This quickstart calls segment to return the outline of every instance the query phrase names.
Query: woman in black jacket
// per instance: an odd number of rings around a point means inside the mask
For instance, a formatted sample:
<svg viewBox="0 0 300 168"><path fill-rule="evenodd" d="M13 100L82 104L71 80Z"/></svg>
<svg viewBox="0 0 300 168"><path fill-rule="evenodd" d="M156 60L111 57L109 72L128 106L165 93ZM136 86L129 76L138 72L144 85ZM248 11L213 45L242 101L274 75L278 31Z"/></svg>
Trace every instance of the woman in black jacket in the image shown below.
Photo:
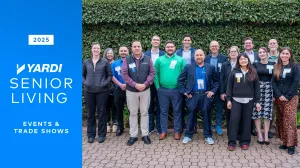
<svg viewBox="0 0 300 168"><path fill-rule="evenodd" d="M220 76L220 92L221 100L226 101L226 97L227 81L230 74L234 67L236 66L237 58L240 53L239 48L236 46L231 46L229 50L228 55L230 60L227 61L222 64L222 70ZM227 134L228 135L229 135L229 131L230 115L230 110L229 110L226 105L225 110L226 116Z"/></svg>
<svg viewBox="0 0 300 168"><path fill-rule="evenodd" d="M88 143L93 143L96 135L96 123L95 114L97 108L98 116L98 142L101 143L105 141L107 131L106 128L107 115L106 112L106 105L108 94L108 86L112 79L112 73L111 68L109 62L105 59L100 57L100 53L101 51L99 43L92 43L92 54L91 58L84 60L82 68L82 82L84 86L84 96L88 115L87 128Z"/></svg>
<svg viewBox="0 0 300 168"><path fill-rule="evenodd" d="M229 133L228 150L232 151L235 150L236 145L237 135L240 128L240 134L239 143L243 150L247 150L250 144L251 140L251 120L253 111L254 103L258 111L262 110L261 109L260 102L260 90L258 76L256 71L252 65L248 56L246 55L239 55L237 59L236 67L232 71L228 79L226 94L227 101L227 108L232 110L231 111L229 127Z"/></svg>
<svg viewBox="0 0 300 168"><path fill-rule="evenodd" d="M277 116L276 123L276 132L277 136L283 141L283 145L278 148L283 149L288 149L288 153L292 155L295 153L295 146L297 146L298 137L297 136L297 129L296 120L298 100L298 96L299 76L300 76L299 69L295 62L292 52L289 47L285 47L280 50L278 61L276 65L275 63L274 70L274 75L272 80L273 88L275 99Z"/></svg>

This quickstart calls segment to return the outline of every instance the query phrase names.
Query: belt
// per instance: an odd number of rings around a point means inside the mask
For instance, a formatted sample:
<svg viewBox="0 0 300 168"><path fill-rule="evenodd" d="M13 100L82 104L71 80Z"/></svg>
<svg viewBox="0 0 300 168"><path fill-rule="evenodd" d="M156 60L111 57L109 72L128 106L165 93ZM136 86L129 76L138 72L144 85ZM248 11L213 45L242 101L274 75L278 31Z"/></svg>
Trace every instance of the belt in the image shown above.
<svg viewBox="0 0 300 168"><path fill-rule="evenodd" d="M205 94L206 91L198 91L196 92L192 92L192 94Z"/></svg>

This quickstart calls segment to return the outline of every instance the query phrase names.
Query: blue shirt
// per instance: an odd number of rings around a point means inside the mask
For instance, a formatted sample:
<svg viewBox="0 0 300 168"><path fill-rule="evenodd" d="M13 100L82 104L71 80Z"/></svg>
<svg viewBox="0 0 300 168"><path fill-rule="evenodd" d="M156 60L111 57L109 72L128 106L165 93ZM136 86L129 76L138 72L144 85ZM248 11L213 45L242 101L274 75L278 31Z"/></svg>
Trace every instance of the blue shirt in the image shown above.
<svg viewBox="0 0 300 168"><path fill-rule="evenodd" d="M121 72L123 60L121 59L119 59L115 61L111 64L112 74L120 83L125 84L124 80L122 78L122 72ZM118 86L119 88L119 86L115 84L117 88Z"/></svg>
<svg viewBox="0 0 300 168"><path fill-rule="evenodd" d="M204 64L202 67L200 67L197 65L196 64L196 69L195 80L193 90L194 92L201 91L206 91L206 72Z"/></svg>
<svg viewBox="0 0 300 168"><path fill-rule="evenodd" d="M216 73L217 71L217 63L218 59L217 61L217 56L215 57L211 57L210 62L210 64L214 66L215 68Z"/></svg>

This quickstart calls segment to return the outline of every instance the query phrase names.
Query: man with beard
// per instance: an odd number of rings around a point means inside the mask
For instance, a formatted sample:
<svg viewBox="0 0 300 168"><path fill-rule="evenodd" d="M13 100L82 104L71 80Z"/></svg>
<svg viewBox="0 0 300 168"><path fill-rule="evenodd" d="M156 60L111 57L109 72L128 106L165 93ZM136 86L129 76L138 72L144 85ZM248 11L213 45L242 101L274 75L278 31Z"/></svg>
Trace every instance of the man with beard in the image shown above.
<svg viewBox="0 0 300 168"><path fill-rule="evenodd" d="M150 103L150 87L153 82L155 71L150 57L144 55L142 51L142 46L140 41L133 41L131 49L133 53L125 58L122 65L122 77L126 84L126 96L127 104L130 114L129 118L130 130L130 138L127 143L128 147L132 145L137 141L138 137L138 111L140 111L140 126L142 134L142 139L145 144L151 144L151 141L148 135L149 133L149 118L148 111Z"/></svg>
<svg viewBox="0 0 300 168"><path fill-rule="evenodd" d="M186 105L188 109L187 122L186 130L184 138L182 142L186 143L190 142L193 135L194 123L194 118L196 115L197 110L199 107L203 117L203 123L204 135L206 143L210 145L214 144L214 140L212 138L212 132L210 119L212 114L211 115L211 111L213 96L217 91L219 87L219 83L216 71L214 66L206 63L204 63L205 55L202 49L198 49L195 53L195 63L186 66L183 71L180 75L178 81L179 88L181 93L186 96Z"/></svg>
<svg viewBox="0 0 300 168"><path fill-rule="evenodd" d="M173 110L174 114L174 139L179 141L181 137L180 133L182 125L181 120L182 120L181 107L182 101L182 97L178 88L178 77L184 68L185 66L185 62L183 58L175 54L176 49L175 44L173 41L168 40L165 44L165 48L166 54L158 58L155 63L155 67L156 73L154 81L155 85L157 89L160 106L160 110L161 114L160 115L161 133L159 139L163 140L167 137L168 121L168 115L170 103L172 103Z"/></svg>
<svg viewBox="0 0 300 168"><path fill-rule="evenodd" d="M126 101L126 85L122 77L121 68L122 70L122 65L124 60L129 54L128 48L125 46L121 46L119 49L119 51L120 59L117 60L113 62L111 66L112 72L113 75L112 80L115 85L114 94L114 103L116 107L116 111L117 117L118 126L116 134L116 136L119 136L123 134L124 130L124 126L123 115L124 105Z"/></svg>

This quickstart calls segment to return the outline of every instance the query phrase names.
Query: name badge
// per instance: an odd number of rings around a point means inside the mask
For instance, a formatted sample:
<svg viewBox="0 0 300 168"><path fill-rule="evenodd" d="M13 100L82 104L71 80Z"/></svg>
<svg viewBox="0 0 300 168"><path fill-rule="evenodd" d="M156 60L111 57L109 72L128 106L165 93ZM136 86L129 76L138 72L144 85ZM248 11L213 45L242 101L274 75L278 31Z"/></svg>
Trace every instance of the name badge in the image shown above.
<svg viewBox="0 0 300 168"><path fill-rule="evenodd" d="M267 65L267 69L269 70L269 74L272 74L273 69L273 65Z"/></svg>
<svg viewBox="0 0 300 168"><path fill-rule="evenodd" d="M285 68L283 72L282 78L286 78L286 74L291 72L291 68Z"/></svg>
<svg viewBox="0 0 300 168"><path fill-rule="evenodd" d="M237 83L240 83L240 78L243 76L242 73L236 73L235 76L237 79Z"/></svg>
<svg viewBox="0 0 300 168"><path fill-rule="evenodd" d="M218 63L219 71L220 72L221 72L222 64L223 63Z"/></svg>
<svg viewBox="0 0 300 168"><path fill-rule="evenodd" d="M122 67L118 66L116 68L115 66L115 71L119 74L117 75L121 75L121 71L120 73L121 69L121 68Z"/></svg>
<svg viewBox="0 0 300 168"><path fill-rule="evenodd" d="M130 65L129 63L129 68L133 71L131 72L135 72L135 67L136 67L135 63L131 63Z"/></svg>
<svg viewBox="0 0 300 168"><path fill-rule="evenodd" d="M204 89L204 80L202 79L198 79L197 82L199 91L200 89Z"/></svg>
<svg viewBox="0 0 300 168"><path fill-rule="evenodd" d="M174 69L177 63L177 60L172 60L170 64L170 67L168 68Z"/></svg>

